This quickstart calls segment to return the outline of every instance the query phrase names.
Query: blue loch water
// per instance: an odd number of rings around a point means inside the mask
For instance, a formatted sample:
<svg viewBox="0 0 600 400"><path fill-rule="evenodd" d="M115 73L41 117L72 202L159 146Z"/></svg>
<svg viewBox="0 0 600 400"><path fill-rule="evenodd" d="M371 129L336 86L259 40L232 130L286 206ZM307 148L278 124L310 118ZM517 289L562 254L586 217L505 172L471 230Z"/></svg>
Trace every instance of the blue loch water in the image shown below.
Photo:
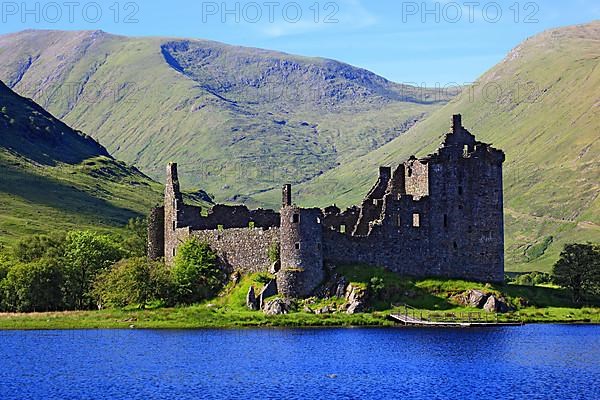
<svg viewBox="0 0 600 400"><path fill-rule="evenodd" d="M528 325L523 327L509 327L481 329L300 329L162 331L158 330L0 331L0 399L336 399L600 399L600 326L548 325Z"/></svg>

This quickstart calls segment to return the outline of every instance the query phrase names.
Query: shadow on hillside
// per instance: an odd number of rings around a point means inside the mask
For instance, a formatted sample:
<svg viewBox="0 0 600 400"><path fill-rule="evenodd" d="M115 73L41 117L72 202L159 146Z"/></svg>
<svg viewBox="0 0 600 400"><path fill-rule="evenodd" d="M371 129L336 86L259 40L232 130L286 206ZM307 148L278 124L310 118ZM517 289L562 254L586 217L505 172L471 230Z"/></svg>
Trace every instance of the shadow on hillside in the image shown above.
<svg viewBox="0 0 600 400"><path fill-rule="evenodd" d="M103 199L94 196L70 184L61 182L55 178L38 175L25 171L3 165L3 170L0 176L0 193L5 193L22 199L28 202L42 206L50 207L67 213L71 213L88 219L93 223L108 225L123 225L131 218L141 216L138 212L116 206ZM37 215L31 215L31 219L35 219Z"/></svg>

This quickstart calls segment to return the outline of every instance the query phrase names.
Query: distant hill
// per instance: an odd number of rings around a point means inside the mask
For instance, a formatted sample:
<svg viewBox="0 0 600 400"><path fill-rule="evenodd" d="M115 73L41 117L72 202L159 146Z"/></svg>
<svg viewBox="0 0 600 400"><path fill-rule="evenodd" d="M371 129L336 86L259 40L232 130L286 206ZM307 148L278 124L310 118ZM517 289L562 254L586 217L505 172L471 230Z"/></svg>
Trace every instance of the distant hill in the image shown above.
<svg viewBox="0 0 600 400"><path fill-rule="evenodd" d="M71 126L89 133L103 144L115 157L134 164L155 179L163 180L163 166L171 160L179 163L184 186L201 187L213 193L219 201L247 201L248 197L279 186L288 181L295 183L305 182L355 158L374 150L400 136L416 123L446 103L450 97L429 89L420 89L391 82L368 71L332 60L296 56L272 51L231 46L211 41L163 38L135 38L111 35L103 32L24 31L0 37L0 78L17 92L32 98Z"/></svg>
<svg viewBox="0 0 600 400"><path fill-rule="evenodd" d="M150 207L161 201L161 186L134 168L112 158L104 148L88 136L70 128L31 100L20 97L0 81L0 245L10 244L27 234L48 233L70 229L112 229L123 226L129 218L146 215Z"/></svg>
<svg viewBox="0 0 600 400"><path fill-rule="evenodd" d="M375 181L378 165L391 165L407 158L412 154L423 156L435 149L449 126L452 113L462 113L464 125L482 141L490 142L506 152L505 179L507 266L509 270L550 270L565 242L600 241L600 21L588 24L550 30L527 40L509 53L505 59L482 76L473 87L465 90L461 95L398 138L382 147L296 188L298 192L297 200L304 205L326 205L336 201L340 205L357 204ZM257 196L257 201L275 205L279 200L278 193L274 191Z"/></svg>

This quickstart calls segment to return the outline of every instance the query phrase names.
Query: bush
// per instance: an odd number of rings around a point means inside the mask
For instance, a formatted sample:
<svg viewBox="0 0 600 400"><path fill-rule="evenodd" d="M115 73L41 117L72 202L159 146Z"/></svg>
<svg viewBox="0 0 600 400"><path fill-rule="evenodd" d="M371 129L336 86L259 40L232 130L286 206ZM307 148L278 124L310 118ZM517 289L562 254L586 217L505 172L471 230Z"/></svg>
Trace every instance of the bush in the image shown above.
<svg viewBox="0 0 600 400"><path fill-rule="evenodd" d="M120 261L107 270L100 272L95 279L93 293L99 305L110 307L122 307L134 305L144 308L149 302L158 301L168 302L170 295L171 279L170 272L163 263L153 261L142 257L124 260Z"/></svg>
<svg viewBox="0 0 600 400"><path fill-rule="evenodd" d="M223 286L225 282L226 277L223 271L218 266L216 253L211 249L207 243L204 243L195 238L190 238L178 248L178 253L175 258L172 271L174 288L176 291L178 302L185 304L195 303L216 295Z"/></svg>
<svg viewBox="0 0 600 400"><path fill-rule="evenodd" d="M62 294L63 274L60 266L55 259L46 258L42 258L29 264L19 263L10 268L6 277L2 282L0 289L3 299L4 307L9 311L23 312L42 311L54 311L63 308Z"/></svg>

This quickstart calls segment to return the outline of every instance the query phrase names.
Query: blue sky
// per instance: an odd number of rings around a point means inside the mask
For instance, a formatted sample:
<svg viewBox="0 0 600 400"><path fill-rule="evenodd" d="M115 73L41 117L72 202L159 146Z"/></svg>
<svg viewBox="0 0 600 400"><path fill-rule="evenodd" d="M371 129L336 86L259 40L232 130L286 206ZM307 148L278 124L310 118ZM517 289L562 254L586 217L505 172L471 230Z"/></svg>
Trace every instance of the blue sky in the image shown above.
<svg viewBox="0 0 600 400"><path fill-rule="evenodd" d="M296 54L332 58L368 69L394 81L428 85L471 82L503 58L508 51L528 37L549 28L587 22L600 18L600 2L596 0L492 1L458 1L326 0L186 1L182 0L160 1L97 0L93 1L23 1L1 1L0 32L6 33L28 29L101 29L108 32L129 35L205 38L233 44L279 50Z"/></svg>

